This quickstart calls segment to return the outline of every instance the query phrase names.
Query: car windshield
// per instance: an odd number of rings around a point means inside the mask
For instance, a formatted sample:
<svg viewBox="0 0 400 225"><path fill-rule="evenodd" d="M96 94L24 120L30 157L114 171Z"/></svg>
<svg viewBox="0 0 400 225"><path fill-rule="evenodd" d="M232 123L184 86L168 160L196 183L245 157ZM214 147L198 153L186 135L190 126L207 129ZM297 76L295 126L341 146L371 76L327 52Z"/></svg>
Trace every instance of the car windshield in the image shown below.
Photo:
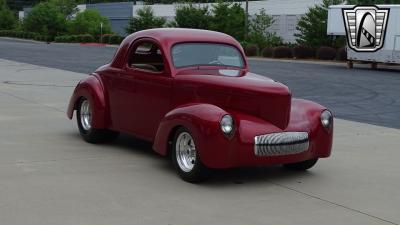
<svg viewBox="0 0 400 225"><path fill-rule="evenodd" d="M242 56L238 49L232 46L226 44L206 43L181 43L173 46L172 49L172 57L174 66L178 68L180 67L197 66L213 66L217 65L244 68L244 61Z"/></svg>

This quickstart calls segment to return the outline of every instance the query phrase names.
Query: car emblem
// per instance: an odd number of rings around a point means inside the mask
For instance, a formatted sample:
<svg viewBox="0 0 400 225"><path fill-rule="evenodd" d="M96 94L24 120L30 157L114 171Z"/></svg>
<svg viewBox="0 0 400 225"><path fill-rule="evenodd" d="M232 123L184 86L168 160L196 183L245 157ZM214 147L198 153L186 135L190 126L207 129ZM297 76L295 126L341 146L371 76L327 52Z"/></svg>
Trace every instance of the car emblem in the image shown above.
<svg viewBox="0 0 400 225"><path fill-rule="evenodd" d="M383 47L387 23L387 21L389 14L389 8L380 8L376 6L356 6L351 9L343 9L343 13L344 23L346 28L347 42L349 47L355 51L360 52L373 52L378 50Z"/></svg>

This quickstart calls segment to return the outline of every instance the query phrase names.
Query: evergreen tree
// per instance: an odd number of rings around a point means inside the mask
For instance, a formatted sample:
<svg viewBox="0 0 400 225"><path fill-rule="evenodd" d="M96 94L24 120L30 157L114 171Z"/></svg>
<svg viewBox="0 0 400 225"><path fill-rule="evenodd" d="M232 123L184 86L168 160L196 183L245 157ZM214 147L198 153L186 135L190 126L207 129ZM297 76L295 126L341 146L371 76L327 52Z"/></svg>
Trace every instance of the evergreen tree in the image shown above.
<svg viewBox="0 0 400 225"><path fill-rule="evenodd" d="M136 17L132 17L129 22L127 28L126 26L126 31L128 34L136 32L142 30L154 28L159 28L164 26L166 22L165 18L155 16L153 11L151 7L147 6L144 7L136 11L137 16Z"/></svg>
<svg viewBox="0 0 400 225"><path fill-rule="evenodd" d="M17 23L17 19L15 13L10 10L7 5L5 0L0 0L0 30L10 30L14 28L15 27Z"/></svg>
<svg viewBox="0 0 400 225"><path fill-rule="evenodd" d="M341 38L335 38L327 35L327 29L328 9L329 5L334 5L339 4L343 2L342 0L323 0L322 4L309 8L308 12L300 19L296 28L298 32L294 35L297 37L296 41L300 44L302 44L313 47L328 46L338 47L337 45L345 44Z"/></svg>

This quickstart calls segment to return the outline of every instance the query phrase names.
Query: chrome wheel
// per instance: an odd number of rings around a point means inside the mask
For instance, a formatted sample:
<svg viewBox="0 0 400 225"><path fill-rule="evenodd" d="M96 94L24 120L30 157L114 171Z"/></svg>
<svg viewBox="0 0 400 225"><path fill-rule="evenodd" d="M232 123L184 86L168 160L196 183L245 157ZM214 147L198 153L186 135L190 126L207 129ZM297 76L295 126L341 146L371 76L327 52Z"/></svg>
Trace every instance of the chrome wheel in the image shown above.
<svg viewBox="0 0 400 225"><path fill-rule="evenodd" d="M194 168L196 161L196 150L194 141L191 135L187 132L183 132L181 133L180 133L176 140L175 150L176 152L176 159L180 169L185 172L189 172Z"/></svg>
<svg viewBox="0 0 400 225"><path fill-rule="evenodd" d="M91 119L92 121L91 109L89 101L86 99L82 101L80 108L80 122L84 130L89 131L91 128Z"/></svg>

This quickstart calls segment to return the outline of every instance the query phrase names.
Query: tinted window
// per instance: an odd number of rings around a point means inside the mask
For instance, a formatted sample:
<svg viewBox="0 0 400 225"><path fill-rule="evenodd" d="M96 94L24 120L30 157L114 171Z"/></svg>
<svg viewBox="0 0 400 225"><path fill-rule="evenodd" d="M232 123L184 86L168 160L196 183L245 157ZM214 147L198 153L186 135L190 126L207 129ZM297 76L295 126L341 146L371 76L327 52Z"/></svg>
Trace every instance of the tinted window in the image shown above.
<svg viewBox="0 0 400 225"><path fill-rule="evenodd" d="M129 66L133 68L136 68L153 72L160 72L164 70L164 64L161 50L159 48L155 43L147 41L145 41L136 46L131 53L129 60Z"/></svg>
<svg viewBox="0 0 400 225"><path fill-rule="evenodd" d="M173 63L175 67L180 67L208 65L217 65L237 67L243 68L244 64L244 61L241 54L238 49L232 46L223 44L205 43L181 43L173 46L172 49L172 55Z"/></svg>

